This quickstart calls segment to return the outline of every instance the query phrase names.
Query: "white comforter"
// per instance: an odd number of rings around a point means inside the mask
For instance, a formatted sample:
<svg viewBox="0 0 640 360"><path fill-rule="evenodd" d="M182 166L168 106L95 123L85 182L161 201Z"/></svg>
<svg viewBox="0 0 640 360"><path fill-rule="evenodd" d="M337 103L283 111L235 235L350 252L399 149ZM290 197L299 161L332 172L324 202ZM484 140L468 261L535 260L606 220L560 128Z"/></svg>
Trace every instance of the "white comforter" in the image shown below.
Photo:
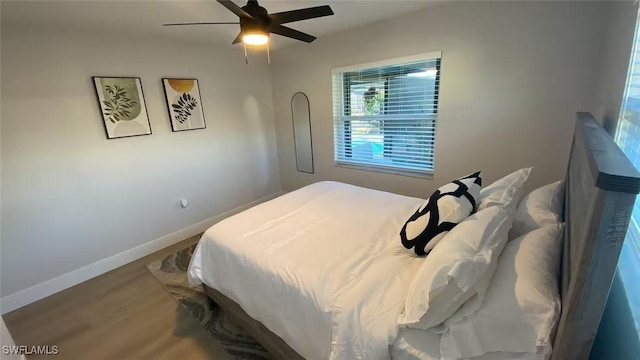
<svg viewBox="0 0 640 360"><path fill-rule="evenodd" d="M194 285L204 283L237 302L245 311L287 342L294 350L307 359L389 359L389 345L394 343L398 333L397 318L403 308L408 287L422 260L401 249L398 234L404 223L424 200L333 182L320 182L287 194L222 221L205 232L195 252L189 268L189 280Z"/></svg>

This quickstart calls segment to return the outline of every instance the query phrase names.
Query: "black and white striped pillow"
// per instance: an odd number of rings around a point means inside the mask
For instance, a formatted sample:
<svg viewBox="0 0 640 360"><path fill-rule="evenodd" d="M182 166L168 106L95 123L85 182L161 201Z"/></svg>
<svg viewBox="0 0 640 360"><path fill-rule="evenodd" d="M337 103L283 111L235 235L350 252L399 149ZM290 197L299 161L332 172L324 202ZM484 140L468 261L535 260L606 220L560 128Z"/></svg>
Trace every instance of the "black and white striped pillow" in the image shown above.
<svg viewBox="0 0 640 360"><path fill-rule="evenodd" d="M439 241L456 225L475 212L476 208L476 203L479 197L481 186L481 172L477 172L453 181L439 188L425 202L407 221L400 232L401 242L406 249L414 251L417 255L422 256L428 254Z"/></svg>

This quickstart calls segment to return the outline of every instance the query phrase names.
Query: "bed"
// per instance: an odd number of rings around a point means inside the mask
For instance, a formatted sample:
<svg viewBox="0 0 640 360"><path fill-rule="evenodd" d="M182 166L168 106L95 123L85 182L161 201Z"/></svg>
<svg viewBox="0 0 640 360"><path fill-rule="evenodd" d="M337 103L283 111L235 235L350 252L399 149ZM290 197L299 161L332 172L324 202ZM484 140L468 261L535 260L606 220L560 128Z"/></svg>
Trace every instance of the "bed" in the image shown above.
<svg viewBox="0 0 640 360"><path fill-rule="evenodd" d="M194 254L189 271L190 281L194 284L203 283L208 296L244 326L250 334L277 359L383 359L438 358L438 335L412 330L399 330L396 320L404 305L407 289L422 259L398 250L396 238L404 222L424 200L333 182L320 182L287 194L220 222L205 232ZM587 359L601 317L635 198L640 188L640 176L608 135L588 113L578 113L566 178L564 217L566 224L563 246L561 281L562 308L553 348L553 359Z"/></svg>

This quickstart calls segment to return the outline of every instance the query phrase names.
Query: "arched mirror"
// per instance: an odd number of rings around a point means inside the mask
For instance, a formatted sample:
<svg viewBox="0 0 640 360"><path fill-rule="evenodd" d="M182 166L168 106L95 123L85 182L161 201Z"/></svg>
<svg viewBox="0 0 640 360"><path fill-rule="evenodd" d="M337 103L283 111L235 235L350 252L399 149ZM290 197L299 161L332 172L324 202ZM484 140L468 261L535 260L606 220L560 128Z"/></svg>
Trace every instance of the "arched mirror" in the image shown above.
<svg viewBox="0 0 640 360"><path fill-rule="evenodd" d="M299 92L294 94L291 101L291 106L293 122L295 150L296 158L297 170L301 172L310 173L314 173L313 156L311 131L310 116L310 107L308 98L303 92Z"/></svg>

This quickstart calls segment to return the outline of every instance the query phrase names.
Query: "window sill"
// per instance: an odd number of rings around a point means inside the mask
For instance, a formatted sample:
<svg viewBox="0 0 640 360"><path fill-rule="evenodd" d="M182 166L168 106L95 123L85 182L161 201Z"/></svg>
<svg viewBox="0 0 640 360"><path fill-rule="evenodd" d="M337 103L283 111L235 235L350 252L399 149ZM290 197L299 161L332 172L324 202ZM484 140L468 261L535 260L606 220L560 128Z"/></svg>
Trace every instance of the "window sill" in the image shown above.
<svg viewBox="0 0 640 360"><path fill-rule="evenodd" d="M392 168L381 166L358 164L349 163L341 162L335 162L335 167L340 167L359 170L375 172L397 175L404 176L413 177L432 180L434 176L434 171L423 171L415 170L415 171L403 169L396 168Z"/></svg>

